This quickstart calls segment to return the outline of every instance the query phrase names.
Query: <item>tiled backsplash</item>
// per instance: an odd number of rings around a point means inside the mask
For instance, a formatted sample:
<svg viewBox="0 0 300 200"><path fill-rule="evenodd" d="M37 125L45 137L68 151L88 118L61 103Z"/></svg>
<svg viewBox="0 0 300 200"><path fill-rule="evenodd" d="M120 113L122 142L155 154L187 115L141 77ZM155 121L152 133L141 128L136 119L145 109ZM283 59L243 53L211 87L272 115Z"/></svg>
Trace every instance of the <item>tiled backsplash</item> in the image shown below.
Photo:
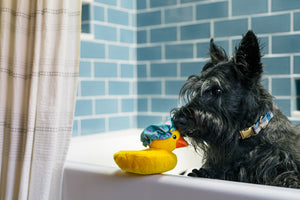
<svg viewBox="0 0 300 200"><path fill-rule="evenodd" d="M81 54L79 70L79 77L78 92L75 113L73 136L92 134L123 129L136 128L137 109L136 88L136 41L136 29L135 25L136 19L135 3L131 0L124 0L120 1L114 0L95 0L91 2L83 3L82 10L82 32L88 34L87 38L85 34L81 42Z"/></svg>
<svg viewBox="0 0 300 200"><path fill-rule="evenodd" d="M93 39L81 39L81 52L80 73L73 135L84 135L131 128L143 128L150 124L159 122L169 115L171 109L178 106L178 93L182 85L190 74L199 74L208 57L208 50L210 38L214 38L216 43L224 48L230 56L234 53L234 48L248 29L252 29L258 36L263 47L262 51L265 55L262 60L265 65L263 80L264 86L274 95L276 104L287 116L291 117L294 110L300 110L299 104L300 70L300 1L294 0L213 0L94 0L93 2L83 5L82 26L82 32L90 33Z"/></svg>

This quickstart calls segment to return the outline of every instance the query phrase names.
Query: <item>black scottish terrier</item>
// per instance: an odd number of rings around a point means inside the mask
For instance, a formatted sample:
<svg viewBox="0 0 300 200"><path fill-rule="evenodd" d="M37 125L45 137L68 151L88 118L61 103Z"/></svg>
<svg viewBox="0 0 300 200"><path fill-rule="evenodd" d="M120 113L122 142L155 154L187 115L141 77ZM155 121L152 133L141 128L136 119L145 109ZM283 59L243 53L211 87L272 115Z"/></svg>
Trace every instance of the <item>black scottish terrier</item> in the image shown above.
<svg viewBox="0 0 300 200"><path fill-rule="evenodd" d="M194 75L190 76L180 91L180 97L186 101L185 105L172 111L172 116L176 127L184 137L189 137L195 147L200 147L204 153L204 163L202 168L193 170L188 176L202 177L236 181L296 188L300 188L300 137L298 128L289 121L280 110L274 107L273 98L261 84L262 68L260 48L257 38L252 31L248 31L236 49L235 56L229 59L223 49L215 45L212 39L210 43L210 53L211 61L204 66L200 75Z"/></svg>

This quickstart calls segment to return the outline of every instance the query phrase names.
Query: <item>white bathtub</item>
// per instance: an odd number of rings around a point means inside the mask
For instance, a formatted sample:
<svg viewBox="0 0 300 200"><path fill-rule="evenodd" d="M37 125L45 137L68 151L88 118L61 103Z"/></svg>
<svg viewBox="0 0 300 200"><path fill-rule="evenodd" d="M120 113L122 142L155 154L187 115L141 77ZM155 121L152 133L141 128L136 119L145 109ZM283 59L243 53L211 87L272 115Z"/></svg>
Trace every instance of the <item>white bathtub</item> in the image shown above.
<svg viewBox="0 0 300 200"><path fill-rule="evenodd" d="M126 130L128 131L116 132L73 138L70 147L64 172L62 200L120 200L165 200L188 199L227 200L252 200L256 199L267 200L287 200L300 199L300 190L275 187L216 180L200 178L194 178L175 175L186 169L193 168L199 168L201 165L201 159L192 147L177 149L173 152L177 154L178 159L178 163L175 169L164 174L158 175L143 176L126 173L119 169L113 160L113 154L120 150L135 150L144 148L139 140L140 130Z"/></svg>

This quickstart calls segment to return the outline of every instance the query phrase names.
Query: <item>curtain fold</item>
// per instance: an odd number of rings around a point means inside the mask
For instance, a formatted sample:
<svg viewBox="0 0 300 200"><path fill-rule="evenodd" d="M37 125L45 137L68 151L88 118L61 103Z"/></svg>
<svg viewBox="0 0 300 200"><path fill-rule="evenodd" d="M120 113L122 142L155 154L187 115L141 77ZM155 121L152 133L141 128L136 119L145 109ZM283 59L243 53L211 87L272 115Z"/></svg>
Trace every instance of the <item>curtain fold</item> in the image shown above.
<svg viewBox="0 0 300 200"><path fill-rule="evenodd" d="M1 0L0 5L0 199L28 199L33 200L60 199L60 195L63 167L72 133L72 129L78 72L80 39L80 19L81 4L80 0Z"/></svg>

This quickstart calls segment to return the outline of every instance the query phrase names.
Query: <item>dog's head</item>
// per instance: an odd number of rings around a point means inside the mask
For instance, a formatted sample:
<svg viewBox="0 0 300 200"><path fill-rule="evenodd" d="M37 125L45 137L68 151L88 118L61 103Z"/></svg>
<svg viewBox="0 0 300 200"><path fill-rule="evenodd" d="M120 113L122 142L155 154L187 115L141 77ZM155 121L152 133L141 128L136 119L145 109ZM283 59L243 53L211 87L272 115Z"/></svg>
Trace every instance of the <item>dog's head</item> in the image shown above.
<svg viewBox="0 0 300 200"><path fill-rule="evenodd" d="M239 131L250 126L255 122L272 107L272 96L263 87L261 83L261 77L263 72L261 60L260 47L256 36L252 31L248 31L236 49L235 56L229 59L223 49L215 45L212 39L210 43L210 54L211 60L204 66L200 75L193 75L189 77L180 92L180 98L184 100L186 104L180 108L174 109L172 113L175 125L179 130L183 136L189 137L197 144L202 143L219 145L239 140Z"/></svg>

